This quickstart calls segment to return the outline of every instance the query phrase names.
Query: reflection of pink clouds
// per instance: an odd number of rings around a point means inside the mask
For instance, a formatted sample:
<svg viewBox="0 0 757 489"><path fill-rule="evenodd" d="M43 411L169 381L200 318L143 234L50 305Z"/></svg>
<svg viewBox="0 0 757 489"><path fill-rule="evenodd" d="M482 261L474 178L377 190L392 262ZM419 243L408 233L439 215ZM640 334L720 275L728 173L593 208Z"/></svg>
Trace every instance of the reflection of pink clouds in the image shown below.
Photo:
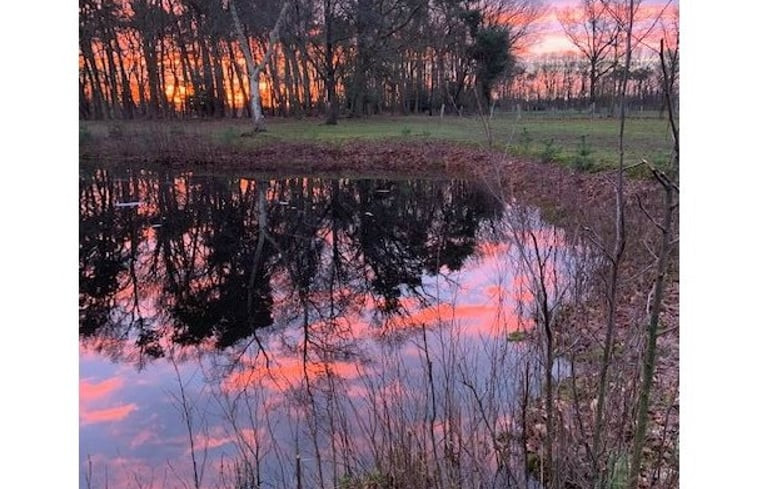
<svg viewBox="0 0 757 489"><path fill-rule="evenodd" d="M482 320L490 317L497 312L497 305L491 304L476 305L478 304L466 305L462 304L452 305L445 303L437 306L422 309L410 315L404 323L409 326L416 326L424 324L429 325L441 323L457 319L477 319Z"/></svg>
<svg viewBox="0 0 757 489"><path fill-rule="evenodd" d="M411 332L424 325L432 327L441 324L455 323L464 327L465 335L495 336L517 330L528 330L534 326L531 320L518 314L520 304L531 304L534 299L530 275L522 268L519 273L513 273L508 264L519 261L520 252L509 243L489 241L480 243L477 247L476 258L471 261L459 288L453 294L455 303L443 302L425 308L416 296L399 297L400 306L406 313L389 319L379 331L361 317L362 312L377 307L376 300L369 294L342 289L334 292L341 297L347 296L361 305L344 316L330 320L314 321L309 327L311 338L322 346L328 345L330 336L349 341L370 339L376 334ZM252 387L265 387L277 391L283 391L301 383L306 372L313 379L329 375L344 379L354 379L360 377L359 364L348 361L321 361L315 351L304 370L301 357L295 356L277 358L274 366L267 368L261 357L226 378L222 388L227 391L238 391ZM533 236L541 250L558 249L566 246L563 234L547 229L534 229L524 236L527 253ZM303 338L298 338L291 346L298 352L303 351ZM547 266L547 282L551 285L554 269L551 261Z"/></svg>
<svg viewBox="0 0 757 489"><path fill-rule="evenodd" d="M332 291L327 290L327 289L315 291L310 293L310 299L315 303L326 303L332 300L335 302L344 301L348 300L353 302L353 306L362 305L364 300L364 294L359 293L352 289L344 287L345 288L339 288Z"/></svg>
<svg viewBox="0 0 757 489"><path fill-rule="evenodd" d="M340 361L332 362L308 362L304 368L300 358L283 358L278 361L279 365L267 368L260 362L250 366L241 371L232 373L223 381L222 388L226 391L240 391L253 386L262 385L274 390L285 390L300 383L303 379L306 371L310 378L316 378L330 375L345 379L353 378L358 375L357 367L354 363Z"/></svg>
<svg viewBox="0 0 757 489"><path fill-rule="evenodd" d="M196 449L204 450L208 450L220 447L234 442L233 438L229 436L215 436L199 434L195 436L194 443ZM186 450L187 455L191 455L191 447L188 446Z"/></svg>
<svg viewBox="0 0 757 489"><path fill-rule="evenodd" d="M406 313L392 321L414 334L410 329L414 325L454 321L452 331L469 337L479 335L484 342L487 338L504 338L503 333L533 327L531 321L519 318L511 299L525 301L533 299L527 289L528 282L525 275L519 274L507 265L517 260L518 252L510 243L491 243L478 245L476 256L468 260L462 270L449 273L461 286L437 279L440 294L457 304L442 303L427 308L417 297L402 296L399 301ZM322 380L325 375L353 381L338 385L350 399L361 398L370 403L378 393L380 399L387 399L391 405L382 409L403 409L402 402L409 406L422 406L427 392L423 389L412 388L409 379L415 373L406 369L407 379L398 372L389 371L378 373L373 365L361 365L358 361L311 363L306 367L311 380ZM254 408L257 420L261 413L277 415L274 410L288 409L303 417L309 414L305 407L300 415L297 406L289 405L280 393L303 382L302 358L285 349L278 350L272 346L273 368L266 369L262 355L257 362L248 361L243 371L234 373L226 379L221 388L233 395L245 388L256 389L261 396ZM347 298L355 301L345 316L334 321L317 321L310 324L312 342L311 361L318 357L319 348L326 350L333 343L339 348L338 340L372 340L379 329L365 317L381 300L363 292L344 288L336 291L337 302ZM273 434L264 429L257 432L249 428L242 428L239 433L210 429L210 433L195 434L195 450L221 448L228 454L232 446L246 451L251 446L270 446ZM178 478L192 479L186 463L189 448L186 436L168 440L161 438L156 425L156 431L142 430L135 435L129 431L131 449L150 444L139 453L160 449L163 444L178 452L179 462L175 467ZM82 380L80 384L82 401L105 400L124 383L122 379L114 378L98 382ZM81 413L81 424L123 420L138 408L133 404L89 411ZM282 340L285 346L301 353L303 345L299 330L293 327ZM130 463L124 459L119 461L116 468L122 473L133 470L149 477L151 468ZM395 374L401 377L375 386L370 382L377 374L382 381ZM330 297L324 293L310 297L321 306ZM540 247L545 245L542 239L553 240L555 235L537 232ZM115 431L128 424L114 426L102 425L105 430ZM119 346L134 354L133 345L127 343ZM444 328L439 328L439 341L447 339ZM329 341L328 334L338 330L336 341ZM213 349L209 341L199 349ZM112 488L127 486L111 481ZM207 462L212 466L220 462L211 458ZM424 280L432 281L434 277L425 276ZM436 424L433 429L438 431L442 425ZM142 410L147 411L146 405L139 404ZM394 358L381 361L394 362Z"/></svg>
<svg viewBox="0 0 757 489"><path fill-rule="evenodd" d="M530 277L524 273L514 275L512 282L512 287L511 291L506 293L515 303L528 304L533 303L534 297L532 290L533 285Z"/></svg>
<svg viewBox="0 0 757 489"><path fill-rule="evenodd" d="M117 391L123 387L123 379L117 377L113 377L99 382L92 382L85 380L81 380L79 389L80 393L80 424L85 425L97 423L121 421L137 408L136 404L131 403L114 407L95 409L87 406L96 401L107 401Z"/></svg>
<svg viewBox="0 0 757 489"><path fill-rule="evenodd" d="M80 424L84 425L105 422L113 422L120 421L127 417L132 412L137 409L137 405L133 403L110 408L95 410L80 410Z"/></svg>
<svg viewBox="0 0 757 489"><path fill-rule="evenodd" d="M492 284L484 288L484 292L489 300L498 301L502 301L507 295L507 289L498 284Z"/></svg>
<svg viewBox="0 0 757 489"><path fill-rule="evenodd" d="M194 440L195 450L209 450L228 445L232 445L243 450L264 445L271 442L271 438L266 430L257 430L253 428L246 427L242 427L231 433L225 433L217 426L213 434L196 434ZM190 456L191 447L187 446L185 454Z"/></svg>
<svg viewBox="0 0 757 489"><path fill-rule="evenodd" d="M135 448L146 444L151 443L157 440L154 430L146 429L140 431L132 440L130 444L130 448Z"/></svg>
<svg viewBox="0 0 757 489"><path fill-rule="evenodd" d="M513 308L494 300L484 304L458 304L454 306L447 304L443 304L437 307L427 308L417 312L404 320L393 325L396 330L405 329L417 329L423 325L432 326L443 324L457 323L464 326L465 335L481 335L492 337L502 333L507 333L521 329L528 329L532 328L532 322L526 318L519 317Z"/></svg>
<svg viewBox="0 0 757 489"><path fill-rule="evenodd" d="M510 247L510 243L496 242L481 242L477 247L477 252L486 257L497 257L505 255L509 252Z"/></svg>
<svg viewBox="0 0 757 489"><path fill-rule="evenodd" d="M127 338L117 338L96 336L91 338L81 338L79 342L79 354L80 360L100 360L104 357L112 356L114 358L131 362L135 362L145 355L135 343L134 341ZM213 352L217 351L213 338L206 338L196 345L178 346L172 343L170 336L161 336L157 343L166 351L170 351L176 360L180 362L192 357L199 352Z"/></svg>
<svg viewBox="0 0 757 489"><path fill-rule="evenodd" d="M190 487L192 476L191 461L182 459L176 460L171 463L171 476L173 483L169 484L166 478L168 471L161 465L156 466L148 463L142 458L121 456L107 456L103 454L94 454L90 457L92 465L92 487L108 487L112 489L124 489L138 487ZM87 461L83 459L82 463L87 467ZM203 481L209 481L210 477L206 477Z"/></svg>
<svg viewBox="0 0 757 489"><path fill-rule="evenodd" d="M123 379L116 377L115 377L99 382L91 382L84 380L80 380L79 389L80 402L88 402L105 397L123 386Z"/></svg>

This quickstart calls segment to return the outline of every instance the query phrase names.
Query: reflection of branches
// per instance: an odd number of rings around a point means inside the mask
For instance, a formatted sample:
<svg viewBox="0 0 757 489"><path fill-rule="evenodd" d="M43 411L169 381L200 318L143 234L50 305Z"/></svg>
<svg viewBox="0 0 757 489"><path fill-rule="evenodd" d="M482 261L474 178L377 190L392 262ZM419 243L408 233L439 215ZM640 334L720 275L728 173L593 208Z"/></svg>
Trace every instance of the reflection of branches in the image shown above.
<svg viewBox="0 0 757 489"><path fill-rule="evenodd" d="M273 324L274 302L279 307L277 320L283 325L296 319L307 304L311 326L308 332L309 344L332 356L345 346L328 341L341 335L338 318L360 310L371 300L384 308L371 310L384 319L401 314L404 307L399 299L409 293L425 304L431 292L425 289L423 277L430 274L447 280L475 250L477 224L493 215L494 206L477 190L462 182L434 183L301 179L279 180L272 184L247 180L231 182L159 173L159 179L145 172L124 185L114 185L110 171L99 171L92 175L83 174L81 186L82 246L80 250L82 334L120 338L121 348L138 335L137 345L145 358L160 357L169 342L192 346L207 342L220 349L235 346L230 368L235 368L252 345L269 362L260 329ZM113 211L113 202L127 199L145 202L139 210Z"/></svg>
<svg viewBox="0 0 757 489"><path fill-rule="evenodd" d="M87 454L87 468L85 472L85 480L86 488L88 489L92 489L92 471L93 473L91 455Z"/></svg>
<svg viewBox="0 0 757 489"><path fill-rule="evenodd" d="M545 358L544 372L546 419L546 446L545 463L553 487L559 487L559 483L553 479L559 479L559 463L554 457L554 436L553 369L555 358L554 331L554 314L556 309L562 306L562 300L567 289L561 285L557 273L558 268L556 238L554 230L551 241L538 240L533 229L522 214L514 216L508 221L511 228L511 237L521 259L525 264L530 276L529 280L534 296L537 323L545 338L544 352ZM552 273L548 276L550 268Z"/></svg>
<svg viewBox="0 0 757 489"><path fill-rule="evenodd" d="M132 472L132 477L137 488L138 489L152 489L154 482L154 471L152 468L150 472L149 480L143 481L139 474L136 472Z"/></svg>
<svg viewBox="0 0 757 489"><path fill-rule="evenodd" d="M214 397L222 411L223 417L227 424L227 432L233 439L241 458L242 467L236 467L237 487L260 487L262 479L261 468L263 461L269 450L264 450L264 442L261 438L262 431L260 424L262 418L269 424L269 432L274 433L270 426L269 411L264 402L261 410L261 395L264 391L261 381L256 381L255 385L248 386L241 392L235 396L222 389L214 392ZM268 449L275 449L278 445L272 435L269 441L274 445ZM244 420L240 419L240 412L243 408L246 412ZM242 424L246 419L247 425Z"/></svg>
<svg viewBox="0 0 757 489"><path fill-rule="evenodd" d="M258 347L258 351L264 356L267 369L270 365L270 360L261 341L256 332L257 326L254 322L255 315L253 310L254 300L255 281L261 264L261 257L267 236L266 232L267 224L267 206L266 193L268 186L268 182L260 182L255 186L255 190L258 196L258 226L259 234L250 270L250 276L247 288L247 312L252 339L239 351L229 370L233 370L254 341Z"/></svg>
<svg viewBox="0 0 757 489"><path fill-rule="evenodd" d="M179 408L186 427L189 439L190 449L190 456L192 462L194 489L200 489L204 471L205 464L207 460L207 440L204 447L202 459L198 465L195 443L193 407L186 396L184 383L173 355L169 355L169 359L174 369L180 393L178 397L172 394Z"/></svg>

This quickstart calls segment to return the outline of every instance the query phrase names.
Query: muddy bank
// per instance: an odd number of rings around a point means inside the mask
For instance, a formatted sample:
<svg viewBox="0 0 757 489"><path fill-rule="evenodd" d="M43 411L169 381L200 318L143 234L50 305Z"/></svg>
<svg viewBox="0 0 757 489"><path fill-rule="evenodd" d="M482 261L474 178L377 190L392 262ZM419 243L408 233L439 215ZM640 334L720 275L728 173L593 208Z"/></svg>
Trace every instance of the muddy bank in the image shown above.
<svg viewBox="0 0 757 489"><path fill-rule="evenodd" d="M152 135L93 137L80 142L80 161L121 166L167 166L178 169L189 169L221 172L232 171L299 174L308 173L372 173L377 171L413 175L440 173L461 175L490 162L488 152L447 143L424 141L411 144L400 141L362 141L338 144L334 143L301 143L259 142L254 138L237 138L228 144L219 143L183 135L169 135L158 133Z"/></svg>
<svg viewBox="0 0 757 489"><path fill-rule="evenodd" d="M577 218L587 206L604 208L613 199L612 172L589 173L576 171L556 164L528 161L495 151L441 141L359 140L343 143L291 143L258 141L255 136L236 138L226 144L184 134L167 131L156 131L143 134L115 134L89 135L80 141L80 161L84 164L92 163L137 168L167 167L206 173L263 174L280 177L291 175L358 175L363 176L386 175L417 178L478 178L497 192L503 192L552 210L569 211ZM636 169L636 178L627 180L626 189L629 203L640 197L654 208L657 204L649 200L658 189L650 178L639 177Z"/></svg>

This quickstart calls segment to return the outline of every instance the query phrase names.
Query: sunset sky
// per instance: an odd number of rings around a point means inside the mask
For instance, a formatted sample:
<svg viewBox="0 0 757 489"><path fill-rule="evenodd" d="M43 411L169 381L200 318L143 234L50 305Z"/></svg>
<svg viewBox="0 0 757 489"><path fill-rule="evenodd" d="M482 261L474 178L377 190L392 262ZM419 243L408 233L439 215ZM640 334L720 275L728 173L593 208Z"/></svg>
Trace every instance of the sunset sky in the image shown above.
<svg viewBox="0 0 757 489"><path fill-rule="evenodd" d="M535 33L537 34L534 45L528 48L528 57L563 53L569 50L575 53L576 49L565 35L557 17L557 11L578 6L581 0L549 0L544 2L546 7L546 12L534 26ZM652 18L656 17L661 10L665 8L665 17L669 18L679 6L679 0L643 0L641 4L641 16Z"/></svg>

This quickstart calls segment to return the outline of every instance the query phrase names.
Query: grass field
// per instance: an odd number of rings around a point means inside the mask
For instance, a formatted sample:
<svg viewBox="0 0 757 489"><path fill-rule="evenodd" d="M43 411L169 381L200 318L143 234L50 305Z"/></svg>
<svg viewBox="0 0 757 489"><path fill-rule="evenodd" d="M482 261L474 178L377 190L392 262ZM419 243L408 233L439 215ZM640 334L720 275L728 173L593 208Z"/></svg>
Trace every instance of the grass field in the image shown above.
<svg viewBox="0 0 757 489"><path fill-rule="evenodd" d="M405 116L395 117L383 116L359 119L341 119L336 127L324 125L321 119L267 118L268 131L264 133L252 133L249 121L237 119L217 120L110 122L81 122L80 130L90 135L103 138L115 132L138 135L142 131L178 134L209 140L217 144L244 147L291 142L313 142L336 144L353 140L405 140L409 143L420 140L440 140L486 148L487 142L481 119L472 117L454 117ZM524 114L519 118L515 113L496 114L491 121L494 149L537 161L556 162L584 170L606 169L617 165L619 120L601 117L592 118L578 115ZM667 167L671 146L667 121L653 117L640 117L637 113L626 120L626 164L631 165L644 158L662 168Z"/></svg>

